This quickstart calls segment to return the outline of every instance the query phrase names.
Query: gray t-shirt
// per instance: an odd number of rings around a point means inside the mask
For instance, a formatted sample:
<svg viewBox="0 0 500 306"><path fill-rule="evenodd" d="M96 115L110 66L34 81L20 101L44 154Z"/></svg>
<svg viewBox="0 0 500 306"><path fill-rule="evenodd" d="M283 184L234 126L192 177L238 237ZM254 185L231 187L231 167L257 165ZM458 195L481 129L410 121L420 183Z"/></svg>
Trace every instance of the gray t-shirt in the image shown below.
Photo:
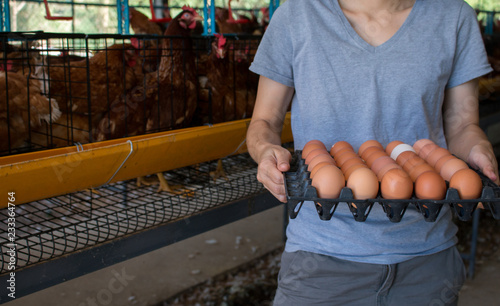
<svg viewBox="0 0 500 306"><path fill-rule="evenodd" d="M487 59L474 10L462 0L417 0L405 22L393 37L378 47L371 46L358 35L347 20L336 0L288 0L276 11L249 70L296 89L292 104L292 127L295 149L301 149L310 139L319 139L329 147L339 140L349 141L356 150L365 140L376 139L385 146L395 139L412 145L418 139L429 138L446 148L443 126L442 106L445 89L457 86L492 71ZM333 256L343 259L368 263L389 264L401 262L416 256L438 252L455 244L457 228L451 220L451 210L445 205L436 222L426 222L421 214L411 204L400 223L391 223L380 206L374 206L365 222L355 222L345 203L340 204L330 222L320 220L312 203L306 201L296 219L291 220L287 229L287 251L304 250Z"/></svg>

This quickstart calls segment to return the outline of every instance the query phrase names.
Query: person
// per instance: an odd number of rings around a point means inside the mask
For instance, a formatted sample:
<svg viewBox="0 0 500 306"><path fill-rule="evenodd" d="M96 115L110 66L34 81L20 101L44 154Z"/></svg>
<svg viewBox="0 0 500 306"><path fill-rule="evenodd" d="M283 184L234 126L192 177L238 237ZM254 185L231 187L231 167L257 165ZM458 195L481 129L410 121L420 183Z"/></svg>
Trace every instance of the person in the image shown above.
<svg viewBox="0 0 500 306"><path fill-rule="evenodd" d="M247 142L250 155L258 164L257 178L278 200L286 202L285 188L282 173L290 169L291 154L280 145L280 134L286 112L291 102L291 123L295 149L300 151L309 140L320 139L328 148L338 141L348 141L356 151L365 140L376 139L385 147L391 141L398 140L411 144L420 139L428 138L465 160L498 184L498 166L491 144L479 126L477 78L491 72L474 9L462 0L319 0L314 1L288 0L277 9L261 41L250 70L260 75L256 104L247 133ZM391 223L380 206L374 206L365 222L355 222L347 206L339 204L331 220L320 220L313 203L306 201L295 219L289 221L286 232L287 239L282 259L274 305L456 305L459 291L465 279L465 268L457 248L457 227L452 221L452 211L445 204L435 222L426 222L413 205L409 205L400 223Z"/></svg>

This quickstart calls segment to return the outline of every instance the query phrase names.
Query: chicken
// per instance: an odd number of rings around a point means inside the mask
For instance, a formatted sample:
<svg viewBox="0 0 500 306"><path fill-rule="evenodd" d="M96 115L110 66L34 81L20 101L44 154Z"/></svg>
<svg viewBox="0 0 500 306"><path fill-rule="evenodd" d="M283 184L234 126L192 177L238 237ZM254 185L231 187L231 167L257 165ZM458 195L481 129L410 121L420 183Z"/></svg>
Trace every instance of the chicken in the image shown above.
<svg viewBox="0 0 500 306"><path fill-rule="evenodd" d="M233 0L228 0L228 9L218 7L216 8L215 17L217 26L220 33L226 34L230 33L245 34L253 34L260 26L256 18L252 13L251 19L246 16L239 15L238 19L234 19L231 6L231 1Z"/></svg>
<svg viewBox="0 0 500 306"><path fill-rule="evenodd" d="M72 62L70 66L64 65L52 65L49 61L50 96L58 100L60 108L65 112L76 111L83 113L99 114L108 110L110 105L119 95L135 86L142 75L138 76L139 70L136 66L137 60L137 51L131 44L116 44L111 46L106 50L102 50L98 52L92 57L87 60Z"/></svg>
<svg viewBox="0 0 500 306"><path fill-rule="evenodd" d="M46 148L50 148L70 146L78 143L83 144L92 142L96 140L97 127L104 114L91 115L87 115L75 113L64 113L57 119L52 121L51 124L47 123L43 123L39 128L32 132L31 139L32 144ZM90 126L89 125L89 118L91 119Z"/></svg>
<svg viewBox="0 0 500 306"><path fill-rule="evenodd" d="M43 95L43 84L32 76L18 72L0 72L0 97L2 97L0 104L0 151L10 153L12 150L22 148L25 141L29 140L31 130L40 126L43 121L50 123L50 122L59 118L61 114L57 103L54 99L50 99Z"/></svg>
<svg viewBox="0 0 500 306"><path fill-rule="evenodd" d="M232 16L230 13L229 9L218 7L217 7L215 11L215 17L216 21L217 29L220 33L226 33L224 34L233 33L242 33L241 24L231 22L231 20L234 20Z"/></svg>
<svg viewBox="0 0 500 306"><path fill-rule="evenodd" d="M149 106L146 100L147 99L148 91L142 86L138 86L136 89L113 102L110 106L110 111L106 112L98 124L97 133L97 141L101 141L144 134L146 130L147 117L150 112L148 108Z"/></svg>
<svg viewBox="0 0 500 306"><path fill-rule="evenodd" d="M137 135L149 132L153 132L188 126L193 115L197 104L196 98L197 80L195 69L195 60L189 35L196 21L201 17L192 9L184 9L170 24L164 35L174 37L183 36L183 38L168 38L162 40L162 56L158 70L145 75L142 83L113 103L110 110L104 117L100 124L98 139L109 139Z"/></svg>
<svg viewBox="0 0 500 306"><path fill-rule="evenodd" d="M7 60L4 62L0 62L0 72L11 71L13 66L12 60Z"/></svg>
<svg viewBox="0 0 500 306"><path fill-rule="evenodd" d="M200 103L197 114L202 122L214 124L232 120L243 119L251 116L255 102L257 85L252 78L251 72L242 71L244 69L248 70L248 62L243 59L236 56L236 51L233 44L229 45L225 37L219 34L214 34L215 38L211 45L212 51L207 61L207 72L206 76L207 80L205 88L200 90ZM222 166L222 162L219 160L218 166L215 172L211 173L214 178L225 176Z"/></svg>
<svg viewBox="0 0 500 306"><path fill-rule="evenodd" d="M235 103L228 97L232 93L234 76L232 75L230 59L227 57L228 49L227 39L220 34L214 34L215 38L211 45L211 53L207 60L206 83L204 87L200 92L200 104L196 115L201 116L201 122L213 124L231 120L243 117L245 109L234 109Z"/></svg>
<svg viewBox="0 0 500 306"><path fill-rule="evenodd" d="M183 11L174 18L165 32L165 36L171 37L162 40L162 57L157 71L146 74L142 84L119 99L116 103L112 104L113 108L104 116L99 125L98 139L109 139L154 132L189 126L197 106L197 96L198 82L195 70L195 57L193 53L192 42L189 36L192 30L196 27L196 22L202 18L192 9L188 7L183 7ZM164 190L169 192L180 193L169 187L163 175L159 172L160 187L159 191Z"/></svg>
<svg viewBox="0 0 500 306"><path fill-rule="evenodd" d="M14 67L14 61L17 61L17 58L22 56L21 55L20 48L16 46L10 44L6 42L4 43L1 39L0 42L0 71L10 71L15 72Z"/></svg>
<svg viewBox="0 0 500 306"><path fill-rule="evenodd" d="M246 34L258 35L262 35L263 31L261 29L261 25L257 19L256 15L252 10L250 13L250 17L243 15L238 15L239 19L238 19L242 26L242 32Z"/></svg>
<svg viewBox="0 0 500 306"><path fill-rule="evenodd" d="M132 28L135 34L149 34L161 36L164 32L159 24L150 21L148 17L134 8L129 8L129 21Z"/></svg>
<svg viewBox="0 0 500 306"><path fill-rule="evenodd" d="M149 72L156 71L160 61L161 51L159 48L159 39L151 38L132 38L131 40L133 45L139 50L139 55L143 60L143 69L146 73ZM153 22L145 15L134 8L130 8L129 18L130 24L135 34L146 35L152 35L161 36L165 30L162 23Z"/></svg>
<svg viewBox="0 0 500 306"><path fill-rule="evenodd" d="M250 117L252 113L255 101L258 82L258 76L248 70L251 61L253 56L250 52L248 42L243 46L239 40L227 41L227 39L220 34L214 34L215 38L211 44L211 51L202 64L206 66L204 69L206 75L199 77L205 82L199 82L203 85L200 91L200 100L199 109L197 112L197 120L204 124L208 123L212 124L227 121L241 119Z"/></svg>
<svg viewBox="0 0 500 306"><path fill-rule="evenodd" d="M43 60L44 64L35 64L36 69L44 70L51 74L50 80L46 74L40 80L50 92L52 97L57 96L65 102L60 107L63 112L61 116L39 126L32 130L31 137L31 144L46 148L70 146L76 143L87 143L95 141L96 137L97 127L107 108L107 98L111 101L116 100L124 88L130 88L139 82L142 75L140 68L134 63L136 59L135 50L131 45L114 45L107 50L96 53L94 57L89 58L89 66L86 59L82 60L75 56L64 54L59 57L48 56ZM90 78L95 75L98 79L90 79L92 112L86 113L87 107L77 107L83 105L87 106L88 102L86 89L87 79L87 67L90 67ZM75 101L73 109L66 106L68 102ZM121 55L124 51L123 60L128 60L127 64L122 62ZM68 78L68 83L60 82L64 78ZM70 92L75 99L70 100ZM62 93L67 91L68 95ZM107 72L106 67L110 68Z"/></svg>
<svg viewBox="0 0 500 306"><path fill-rule="evenodd" d="M48 60L47 61L52 65L56 65L68 64L72 62L84 61L86 58L81 56L69 54L67 51L62 51L60 55L58 56L53 56L51 55L47 56Z"/></svg>
<svg viewBox="0 0 500 306"><path fill-rule="evenodd" d="M47 59L53 56L42 56L39 49L40 47L40 41L32 41L24 42L20 45L7 45L5 54L0 44L0 64L1 69L13 72L20 72L23 74L32 74L33 77L36 74L40 74L40 72L33 73L34 69L38 69L43 66ZM44 71L45 78L47 78L46 73ZM4 67L8 66L6 70Z"/></svg>
<svg viewBox="0 0 500 306"><path fill-rule="evenodd" d="M162 59L158 72L158 79L155 74L148 77L151 81L146 87L158 92L153 95L151 112L148 121L147 132L190 126L197 104L198 78L196 72L195 56L193 50L192 41L189 36L192 30L196 27L196 22L202 18L192 9L185 7L183 11L176 17L178 22L174 19L165 32L165 36L182 36L182 38L171 38L164 41Z"/></svg>

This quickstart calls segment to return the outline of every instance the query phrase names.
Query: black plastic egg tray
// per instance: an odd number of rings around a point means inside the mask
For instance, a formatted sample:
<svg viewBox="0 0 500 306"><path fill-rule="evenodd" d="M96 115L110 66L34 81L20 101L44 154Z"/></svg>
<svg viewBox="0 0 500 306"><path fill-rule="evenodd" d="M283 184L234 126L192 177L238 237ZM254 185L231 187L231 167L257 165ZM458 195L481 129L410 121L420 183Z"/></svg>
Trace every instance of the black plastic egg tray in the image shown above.
<svg viewBox="0 0 500 306"><path fill-rule="evenodd" d="M414 205L418 211L422 214L425 221L434 222L437 218L442 209L443 205L450 205L452 210L462 222L472 220L472 216L479 203L482 203L485 209L489 209L495 219L500 220L500 187L494 183L480 172L475 170L479 175L483 182L483 190L480 198L464 200L460 199L457 189L452 188L448 188L444 200L436 200L418 199L413 195L411 199L405 199L399 200L381 198L380 190L377 198L362 200L354 199L353 194L350 188L344 187L341 191L338 199L331 199L319 198L317 194L316 188L311 185L310 173L307 168L303 159L299 158L301 151L297 151L292 164L292 170L284 173L285 188L288 202L288 210L290 218L294 219L298 214L305 200L314 202L318 215L321 220L330 220L339 204L346 202L355 220L363 223L367 218L374 205L378 203L382 207L388 218L392 222L400 222L406 210L409 205Z"/></svg>

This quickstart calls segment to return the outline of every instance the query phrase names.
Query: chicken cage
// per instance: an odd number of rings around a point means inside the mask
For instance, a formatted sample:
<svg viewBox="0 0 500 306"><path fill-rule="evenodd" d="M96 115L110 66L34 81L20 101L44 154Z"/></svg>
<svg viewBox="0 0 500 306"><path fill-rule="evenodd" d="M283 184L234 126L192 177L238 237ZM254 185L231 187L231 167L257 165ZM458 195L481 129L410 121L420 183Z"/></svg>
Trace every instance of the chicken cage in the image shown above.
<svg viewBox="0 0 500 306"><path fill-rule="evenodd" d="M38 33L32 34L0 34L0 69L4 71L0 79L1 97L0 156L2 156L153 133L182 128L207 125L251 117L255 100L258 77L248 70L259 42L259 36L237 37L178 37L61 34Z"/></svg>
<svg viewBox="0 0 500 306"><path fill-rule="evenodd" d="M0 191L5 194L13 194L15 208L7 207L7 202L0 203L0 243L2 250L0 278L8 278L11 265L15 266L19 287L17 292L21 296L98 269L221 225L278 205L256 179L256 165L246 152L245 137L256 96L257 76L248 70L262 36L246 35L185 36L181 35L105 35L65 34L35 32L31 33L0 33ZM92 256L93 252L107 252L106 260L82 268L73 264L84 256ZM10 252L13 243L8 238L9 220L14 212L16 216L15 257ZM283 142L292 141L288 115L283 135ZM174 235L166 240L157 238L156 231L171 230ZM217 178L213 173L220 164L224 167L225 177ZM49 275L42 271L52 265L57 267ZM169 184L181 184L179 189L170 189ZM139 235L146 235L148 239L138 242ZM127 249L108 249L121 244ZM169 189L159 189L163 181ZM179 227L186 231L179 235ZM2 294L1 303L7 295Z"/></svg>

